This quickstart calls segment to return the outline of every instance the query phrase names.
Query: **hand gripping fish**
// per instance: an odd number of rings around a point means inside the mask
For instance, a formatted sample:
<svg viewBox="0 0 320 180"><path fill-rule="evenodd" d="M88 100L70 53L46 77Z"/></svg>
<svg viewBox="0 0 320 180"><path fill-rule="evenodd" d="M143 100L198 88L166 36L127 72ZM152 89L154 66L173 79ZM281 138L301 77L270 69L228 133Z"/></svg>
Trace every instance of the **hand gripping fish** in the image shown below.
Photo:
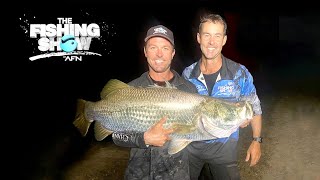
<svg viewBox="0 0 320 180"><path fill-rule="evenodd" d="M252 106L246 101L242 101L234 103L219 99L194 93L185 92L171 86L163 87L158 86L142 87L134 87L115 79L111 79L104 87L100 94L101 100L94 102L86 101L82 99L78 100L76 116L73 123L79 130L82 136L86 136L90 125L94 120L94 133L96 140L101 141L109 135L116 131L127 131L144 132L166 115L167 119L163 126L166 128L172 127L175 131L171 134L171 138L168 151L169 154L175 154L184 148L193 141L197 141L228 137L247 119L252 119L253 115Z"/></svg>

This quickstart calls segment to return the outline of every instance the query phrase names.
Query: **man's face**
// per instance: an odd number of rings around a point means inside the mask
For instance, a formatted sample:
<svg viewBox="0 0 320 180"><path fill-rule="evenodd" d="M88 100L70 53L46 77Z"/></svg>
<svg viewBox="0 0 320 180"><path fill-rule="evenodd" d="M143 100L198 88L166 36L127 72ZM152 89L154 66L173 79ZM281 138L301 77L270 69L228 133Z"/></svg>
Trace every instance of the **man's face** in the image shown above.
<svg viewBox="0 0 320 180"><path fill-rule="evenodd" d="M145 56L147 59L148 65L149 67L149 71L153 71L157 73L162 73L170 69L170 66L175 53L175 51L172 45L169 41L164 38L160 37L151 37L146 43L144 50Z"/></svg>
<svg viewBox="0 0 320 180"><path fill-rule="evenodd" d="M212 60L219 56L221 53L222 49L226 42L227 38L227 37L224 33L224 26L222 23L216 22L217 23L209 22L205 22L202 26L201 30L202 31L197 34L197 40L200 45L200 48L202 52L202 56L208 60L212 59Z"/></svg>

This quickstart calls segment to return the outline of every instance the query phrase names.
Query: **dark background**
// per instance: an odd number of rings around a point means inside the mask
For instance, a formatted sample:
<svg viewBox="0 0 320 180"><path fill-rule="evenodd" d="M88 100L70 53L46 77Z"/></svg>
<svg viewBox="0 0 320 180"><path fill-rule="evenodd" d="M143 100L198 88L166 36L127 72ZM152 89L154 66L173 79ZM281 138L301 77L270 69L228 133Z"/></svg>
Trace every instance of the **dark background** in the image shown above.
<svg viewBox="0 0 320 180"><path fill-rule="evenodd" d="M220 13L227 19L229 31L227 43L222 51L225 56L246 66L254 77L254 81L259 95L302 93L312 95L316 94L319 90L319 36L320 27L318 21L319 15L311 12L296 13L288 12L281 12L271 9L237 8L237 4L223 5L200 1L192 4L172 3L143 3L139 4L127 3L109 3L90 5L80 4L66 7L44 8L27 7L18 9L14 21L14 31L19 50L14 52L14 58L9 59L11 67L5 77L9 85L5 87L14 95L7 97L10 103L6 104L10 117L8 123L11 130L10 136L6 136L10 144L9 152L16 155L10 157L13 168L18 169L22 176L28 177L32 174L41 173L45 168L39 167L39 163L46 154L54 149L61 159L61 166L71 163L76 153L81 154L92 137L81 139L72 124L75 112L77 98L95 101L99 99L100 90L109 79L114 78L127 82L137 77L147 69L143 52L143 40L148 27L160 23L168 27L174 32L176 45L176 54L172 65L180 74L185 67L200 59L200 53L196 39L199 13L203 8ZM106 28L101 29L101 40L93 39L91 44L90 51L102 54L102 56L83 56L82 62L65 62L62 57L45 58L34 61L30 61L28 57L42 53L37 49L37 41L27 36L25 30L29 24L58 24L57 17L73 17L73 23L95 23ZM63 149L56 148L60 142L66 141ZM141 7L132 7L137 5Z"/></svg>

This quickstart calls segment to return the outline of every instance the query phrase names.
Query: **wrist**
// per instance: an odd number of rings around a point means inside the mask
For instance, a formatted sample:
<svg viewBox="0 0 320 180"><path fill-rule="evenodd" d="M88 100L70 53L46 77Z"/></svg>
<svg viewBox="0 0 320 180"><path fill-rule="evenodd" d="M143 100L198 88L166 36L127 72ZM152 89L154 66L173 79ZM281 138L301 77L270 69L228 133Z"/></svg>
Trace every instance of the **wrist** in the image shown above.
<svg viewBox="0 0 320 180"><path fill-rule="evenodd" d="M262 143L263 142L263 138L259 136L255 136L257 137L253 137L252 140L257 142Z"/></svg>
<svg viewBox="0 0 320 180"><path fill-rule="evenodd" d="M146 132L144 132L143 136L144 142L146 146L149 146L148 137L148 133Z"/></svg>

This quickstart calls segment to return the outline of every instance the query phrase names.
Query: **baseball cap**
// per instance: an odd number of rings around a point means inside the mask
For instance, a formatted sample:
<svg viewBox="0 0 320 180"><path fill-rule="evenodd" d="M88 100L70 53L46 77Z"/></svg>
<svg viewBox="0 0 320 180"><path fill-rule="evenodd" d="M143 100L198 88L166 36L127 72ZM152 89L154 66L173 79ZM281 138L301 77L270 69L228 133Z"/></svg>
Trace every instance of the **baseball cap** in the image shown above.
<svg viewBox="0 0 320 180"><path fill-rule="evenodd" d="M150 38L155 37L162 37L166 39L174 46L174 39L173 32L169 29L166 27L162 25L157 25L152 27L148 30L145 38L145 42L149 40Z"/></svg>

